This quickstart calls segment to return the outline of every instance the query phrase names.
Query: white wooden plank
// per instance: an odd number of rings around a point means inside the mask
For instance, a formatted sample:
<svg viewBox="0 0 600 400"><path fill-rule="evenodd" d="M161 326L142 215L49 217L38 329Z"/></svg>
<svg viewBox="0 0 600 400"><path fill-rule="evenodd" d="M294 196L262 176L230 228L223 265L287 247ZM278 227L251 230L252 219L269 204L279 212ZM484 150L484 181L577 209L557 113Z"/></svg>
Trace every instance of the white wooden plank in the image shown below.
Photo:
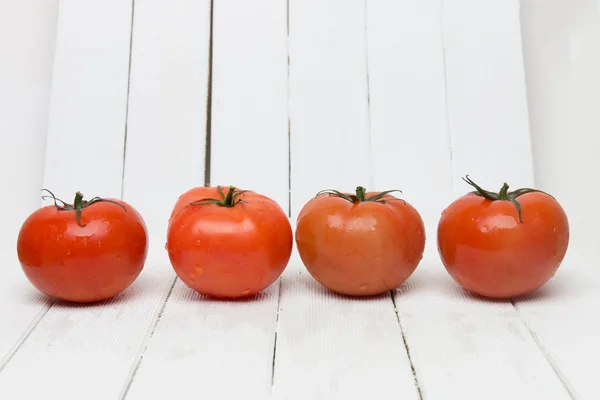
<svg viewBox="0 0 600 400"><path fill-rule="evenodd" d="M211 169L211 185L231 185L252 190L271 197L288 213L289 207L289 170L287 92L287 0L263 0L250 2L243 0L232 0L223 2L215 2L213 14L212 134Z"/></svg>
<svg viewBox="0 0 600 400"><path fill-rule="evenodd" d="M211 185L235 185L271 196L287 208L288 198L287 90L286 1L229 1L215 3L213 11L213 52ZM265 398L271 391L272 370L279 287L278 281L255 298L239 301L219 301L199 295L178 281L150 343L127 398L132 399L146 399L150 397L184 397L193 392L208 398ZM232 375L236 382L231 384Z"/></svg>
<svg viewBox="0 0 600 400"><path fill-rule="evenodd" d="M335 0L329 1L307 0L290 0L289 20L290 74L291 201L292 217L298 214L304 203L321 190L330 188L353 191L359 185L370 187L369 132L365 22L365 3L359 0Z"/></svg>
<svg viewBox="0 0 600 400"><path fill-rule="evenodd" d="M0 159L0 181L6 194L0 198L0 207L8 211L3 215L0 227L0 257L2 269L0 284L0 363L0 371L32 327L48 309L50 302L29 284L18 263L15 246L17 234L25 218L40 205L40 190L42 186L49 99L56 28L56 5L51 2L40 3L32 0L9 4L4 2L0 14L0 52L3 60L0 64Z"/></svg>
<svg viewBox="0 0 600 400"><path fill-rule="evenodd" d="M600 355L600 344L597 339L600 335L600 318L597 311L600 306L600 295L598 291L600 284L600 276L597 263L591 264L580 257L576 250L571 249L567 253L562 265L553 279L538 291L517 301L516 308L522 315L525 321L568 389L574 399L592 399L600 397L600 389L597 383L597 374L594 374L596 361Z"/></svg>
<svg viewBox="0 0 600 400"><path fill-rule="evenodd" d="M115 1L97 4L87 1L80 2L64 1L59 5L56 44L54 59L52 89L48 121L48 128L43 186L49 188L66 201L71 201L76 190L82 190L89 198L95 196L119 196L121 192L123 148L127 94L127 73L131 19L131 5ZM23 384L35 374L30 368L26 349L23 357L12 355L24 343L24 349L31 348L31 342L36 340L36 335L28 336L50 309L52 301L39 294L26 280L15 258L11 255L8 259L12 268L3 284L10 284L3 296L15 296L0 300L10 311L2 313L2 318L8 325L3 331L3 350L10 348L8 354L2 353L2 366L6 366L0 377L0 397L14 397L18 387L26 386L30 390L41 390L41 387ZM97 151L104 156L96 159L90 156L90 148L93 155ZM112 26L108 33L105 26ZM5 339L5 333L12 338ZM38 188L36 197L41 195Z"/></svg>
<svg viewBox="0 0 600 400"><path fill-rule="evenodd" d="M274 284L256 297L245 300L227 301L214 300L198 294L183 284L179 280L163 313L126 399L171 398L185 398L192 393L204 398L232 398L239 397L260 399L269 394L271 387L273 348L278 296L278 285Z"/></svg>
<svg viewBox="0 0 600 400"><path fill-rule="evenodd" d="M71 201L76 191L80 191L89 198L96 196L107 197L121 197L124 138L125 132L131 21L131 2L119 0L98 2L91 0L61 0L59 5L58 23L48 130L44 185L65 201Z"/></svg>
<svg viewBox="0 0 600 400"><path fill-rule="evenodd" d="M411 370L399 324L388 292L380 296L355 299L333 293L316 282L305 269L298 255L295 251L290 265L282 278L280 312L278 323L274 381L274 392L285 399L324 399L373 398L393 395L401 398L418 399L419 395Z"/></svg>
<svg viewBox="0 0 600 400"><path fill-rule="evenodd" d="M373 190L401 189L405 199L416 207L428 227L437 223L442 209L452 200L450 145L447 114L444 67L441 38L441 6L438 0L406 1L376 0L367 2L368 61L369 73L372 154L373 164ZM435 231L429 231L427 237L429 246L435 247Z"/></svg>
<svg viewBox="0 0 600 400"><path fill-rule="evenodd" d="M448 99L461 106L449 109L454 112L448 122L445 101L442 34L453 39L464 26L457 22L440 24L444 13L458 15L463 2L446 2L444 11L439 1L384 2L372 1L368 3L369 68L372 139L374 152L374 181L396 186L406 182L405 198L424 214L428 233L428 242L426 255L414 274L395 294L396 304L423 397L429 399L463 398L468 399L544 398L569 399L567 393L510 302L488 302L467 294L453 282L440 262L436 246L436 226L442 209L457 196L468 191L468 187L453 188L454 174L466 165L478 167L479 153L470 153L471 136L481 144L509 146L510 141L524 142L528 139L527 127L521 127L520 134L490 140L488 133L474 127L466 131L462 125L453 133L451 150L447 126L469 111L462 102L469 101L473 108L479 99L469 97L456 80L455 75L461 74L460 65L479 74L486 66L476 53L467 52L457 43L446 49L446 57L456 63L448 71ZM473 13L465 3L460 17L479 19L479 14ZM499 167L499 158L483 159L492 165L483 172L488 173ZM508 42L504 53L519 52L519 47ZM526 175L531 173L531 166L524 163L517 166ZM505 24L514 20L505 18L495 23ZM480 36L475 26L469 35ZM386 155L392 160L382 160L381 155ZM523 153L523 158L530 157L530 153Z"/></svg>
<svg viewBox="0 0 600 400"><path fill-rule="evenodd" d="M204 162L204 137L208 60L208 1L174 4L170 2L140 2L136 5L133 44L124 197L147 218L151 246L148 262L140 277L126 292L111 301L91 306L73 306L57 304L50 310L0 376L0 397L13 398L17 392L25 398L56 396L66 399L96 399L119 398L124 394L134 373L174 281L174 275L164 254L163 244L164 232L170 209L181 192L202 179ZM88 42L103 41L103 36L90 36ZM33 375L41 385L25 384ZM113 9L115 15L123 10ZM112 26L108 19L104 24ZM120 186L121 173L117 179Z"/></svg>
<svg viewBox="0 0 600 400"><path fill-rule="evenodd" d="M506 2L483 1L476 4L460 0L453 9L446 2L445 17L445 39L447 51L448 84L455 173L462 175L468 172L482 184L497 190L505 180L514 188L534 185L525 92L519 24L519 1L514 0ZM596 309L600 301L597 291L600 281L596 270L589 268L573 254L576 250L576 243L572 242L566 258L553 279L538 291L516 303L516 307L543 352L573 397L585 399L599 396L591 361L600 355L600 348L597 342L600 323ZM470 190L457 182L456 195ZM467 8L476 12L479 18L464 14ZM461 58L472 61L467 67Z"/></svg>
<svg viewBox="0 0 600 400"><path fill-rule="evenodd" d="M533 181L533 167L521 40L520 19L520 0L499 1L487 0L474 2L467 0L443 1L443 27L450 127L453 157L454 188L459 194L465 191L460 177L468 174L481 185L501 185L505 180L514 188L531 185Z"/></svg>
<svg viewBox="0 0 600 400"><path fill-rule="evenodd" d="M290 5L290 89L292 216L297 215L303 204L320 190L330 188L353 191L357 185L371 186L371 180L365 23L365 3L361 1L292 1ZM296 253L282 279L280 310L278 325L274 378L274 392L283 398L296 399L328 399L390 395L406 398L419 398L390 295L368 299L354 299L336 295L320 286L306 271Z"/></svg>
<svg viewBox="0 0 600 400"><path fill-rule="evenodd" d="M457 286L444 270L435 252L426 256L413 276L396 294L396 303L405 329L413 363L425 398L432 399L462 398L467 399L528 399L535 398L567 400L571 398L538 346L518 313L509 301L487 301L469 294Z"/></svg>
<svg viewBox="0 0 600 400"><path fill-rule="evenodd" d="M55 47L57 6L52 2L38 2L34 0L24 0L16 3L2 2L0 16L0 89L0 170L0 177L5 195L0 200L1 209L10 209L10 213L5 213L0 229L0 253L5 252L14 253L15 237L25 218L40 205L40 191L43 179L44 159L53 56Z"/></svg>

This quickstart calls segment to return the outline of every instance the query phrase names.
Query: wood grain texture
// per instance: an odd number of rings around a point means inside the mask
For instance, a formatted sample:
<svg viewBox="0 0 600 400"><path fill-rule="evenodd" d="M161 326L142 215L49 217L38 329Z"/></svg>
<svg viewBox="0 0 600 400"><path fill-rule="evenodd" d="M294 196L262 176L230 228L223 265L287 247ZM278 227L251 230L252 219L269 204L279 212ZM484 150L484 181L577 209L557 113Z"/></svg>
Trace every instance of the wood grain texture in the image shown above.
<svg viewBox="0 0 600 400"><path fill-rule="evenodd" d="M515 307L521 314L531 332L569 391L574 399L592 399L600 397L600 389L596 383L597 376L593 365L600 355L600 345L597 340L600 335L600 318L596 310L600 305L600 295L598 291L600 280L597 263L591 264L580 256L575 246L571 246L563 263L554 278L537 292L519 299L515 303Z"/></svg>
<svg viewBox="0 0 600 400"><path fill-rule="evenodd" d="M493 137L484 132L490 121L470 118L474 109L488 112L489 104L482 106L476 103L482 100L465 91L479 83L463 75L463 71L474 69L479 73L487 68L486 60L482 60L477 52L471 52L460 46L485 46L486 35L479 35L480 26L472 27L447 18L481 19L487 16L487 11L461 2L446 1L443 8L439 1L382 2L372 1L368 3L369 66L371 123L375 181L408 186L404 197L422 212L426 223L428 240L426 255L412 277L394 293L395 301L423 397L427 399L474 398L498 399L515 398L522 399L537 398L568 399L568 394L510 302L488 302L467 294L449 277L439 259L436 246L436 229L440 213L454 198L468 190L458 191L456 172L469 165L483 179L493 179L501 160L493 157L481 158L481 152L470 151L474 142L490 151L529 143L529 132L520 110L510 113L513 109L500 111L512 120L515 131L508 135ZM519 60L519 47L510 39L518 35L518 19L511 4L494 3L499 10L494 23L505 27L509 40L501 43L505 60L494 59L500 80L508 81L513 72L510 67L523 64ZM532 175L531 152L523 151L509 154L513 167L527 177ZM512 82L515 93L504 93L506 103L518 102L525 88L523 80ZM478 90L485 92L497 83L483 80ZM469 28L469 42L461 40ZM448 65L444 76L444 53ZM443 53L443 42L451 42ZM450 139L447 124L453 129ZM386 155L391 160L383 161L381 155ZM447 93L443 88L447 78ZM446 110L446 95L450 113Z"/></svg>
<svg viewBox="0 0 600 400"><path fill-rule="evenodd" d="M331 188L346 191L360 185L371 187L371 169L368 149L370 148L369 129L365 21L365 5L363 0L290 0L290 43L290 116L292 217L296 216L306 201L315 196L318 191Z"/></svg>
<svg viewBox="0 0 600 400"><path fill-rule="evenodd" d="M65 201L72 202L75 192L79 190L88 198L96 196L107 197L121 197L123 153L126 120L128 73L132 9L131 1L113 0L98 2L91 0L64 0L59 3L58 23L48 127L44 185Z"/></svg>
<svg viewBox="0 0 600 400"><path fill-rule="evenodd" d="M415 206L428 226L437 223L442 209L452 200L450 143L448 129L441 21L441 2L437 0L406 1L382 0L367 1L367 28L372 157L373 161L373 190L401 189L404 193L399 195ZM435 232L428 232L428 245L435 246Z"/></svg>
<svg viewBox="0 0 600 400"><path fill-rule="evenodd" d="M234 185L264 193L287 205L287 171L286 46L286 23L285 2L228 2L215 2L213 12L213 94L211 166L211 185ZM278 282L255 298L239 301L220 301L201 296L178 280L168 303L162 314L126 399L146 399L150 397L187 397L191 392L207 398L263 398L271 392L273 354L279 287Z"/></svg>
<svg viewBox="0 0 600 400"><path fill-rule="evenodd" d="M94 196L119 197L121 192L123 149L125 125L131 20L131 3L116 1L98 3L90 1L62 1L59 6L56 51L54 58L52 89L51 93L43 186L52 190L66 201L71 201L76 190L81 190L89 198ZM53 352L58 348L48 342L48 332L70 331L68 323L55 322L64 312L60 305L56 305L33 289L18 267L16 257L9 256L6 264L13 270L3 275L2 292L4 296L14 296L18 301L1 301L3 326L0 336L3 372L0 376L0 398L22 398L42 396L62 391L61 384L70 378L63 370L75 368L67 362L56 368L57 358ZM31 376L37 376L48 384L30 385ZM77 348L67 344L67 349L75 352ZM70 318L76 320L80 317L75 312Z"/></svg>
<svg viewBox="0 0 600 400"><path fill-rule="evenodd" d="M389 293L369 298L352 298L333 293L316 282L306 270L296 251L282 279L273 390L282 399L335 399L383 397L391 395L409 399L418 399L419 395L414 379L403 341L402 334Z"/></svg>
<svg viewBox="0 0 600 400"><path fill-rule="evenodd" d="M56 28L56 5L51 2L40 3L33 0L2 4L0 15L0 83L0 175L4 194L0 199L0 208L5 210L0 227L0 369L1 371L34 326L48 309L50 302L32 288L19 265L16 253L16 241L20 227L29 214L41 205L40 192L43 182L47 123Z"/></svg>
<svg viewBox="0 0 600 400"><path fill-rule="evenodd" d="M496 1L488 0L473 2L466 0L443 1L442 17L447 86L448 105L453 161L454 187L458 194L465 192L465 186L459 178L468 174L481 185L497 185L499 190L505 180L514 188L533 184L533 167L521 39L519 0Z"/></svg>
<svg viewBox="0 0 600 400"><path fill-rule="evenodd" d="M366 13L364 1L334 1L324 2L291 0L290 5L290 86L292 218L298 213L303 204L320 190L330 188L353 191L357 185L372 186L371 177L367 77ZM353 299L332 294L313 280L296 257L282 277L281 297L275 361L274 392L283 398L296 399L331 399L390 394L406 398L417 398L418 394L390 296L385 295L372 299Z"/></svg>
<svg viewBox="0 0 600 400"><path fill-rule="evenodd" d="M112 300L95 305L83 306L56 303L44 317L0 376L0 398L25 398L44 397L70 399L97 399L120 398L126 391L174 282L174 274L164 255L164 231L170 210L180 192L202 179L204 162L204 136L208 58L208 2L189 2L176 5L165 2L139 2L135 10L127 143L124 197L147 218L151 247L145 268L138 280L126 291ZM91 171L104 179L100 184L117 188L116 192L121 193L122 172L107 174ZM92 46L100 46L105 37L96 33L85 38ZM121 137L113 136L112 145L121 147L120 163L123 159L124 122ZM197 39L203 35L206 40L203 46L198 46ZM25 384L35 376L40 385ZM113 9L112 18L120 18L119 10ZM129 73L129 63L124 64L124 75ZM69 149L63 149L63 157L68 158ZM73 135L70 142L77 143L77 136ZM123 83L126 94L128 84L126 79Z"/></svg>
<svg viewBox="0 0 600 400"><path fill-rule="evenodd" d="M211 166L211 185L233 185L267 195L275 200L287 213L289 209L289 166L287 64L287 0L262 0L249 2L244 0L230 0L214 3L213 21L212 137Z"/></svg>

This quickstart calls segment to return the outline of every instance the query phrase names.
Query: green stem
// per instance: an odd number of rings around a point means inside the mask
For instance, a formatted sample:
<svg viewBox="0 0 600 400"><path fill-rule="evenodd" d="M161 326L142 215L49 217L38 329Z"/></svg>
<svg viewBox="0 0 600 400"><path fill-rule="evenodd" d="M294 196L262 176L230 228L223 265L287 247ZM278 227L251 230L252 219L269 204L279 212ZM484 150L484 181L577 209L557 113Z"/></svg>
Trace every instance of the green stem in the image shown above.
<svg viewBox="0 0 600 400"><path fill-rule="evenodd" d="M331 189L323 190L318 192L316 196L323 194L327 194L338 197L353 203L370 202L375 202L384 203L391 200L400 200L406 203L403 199L395 198L383 198L388 194L394 192L401 192L401 190L390 190L384 191L367 198L366 195L366 189L362 186L357 186L355 194L351 194L343 193L337 190Z"/></svg>
<svg viewBox="0 0 600 400"><path fill-rule="evenodd" d="M87 201L83 200L84 197L82 193L78 191L76 192L74 200L73 205L68 204L55 196L51 191L47 189L41 190L49 193L49 196L42 196L42 199L52 198L54 202L54 205L58 211L74 211L77 223L80 227L84 227L87 225L81 223L81 219L82 211L86 208L96 203L102 202L106 202L115 204L123 208L127 213L127 208L122 204L112 200L104 199L99 197L95 197Z"/></svg>
<svg viewBox="0 0 600 400"><path fill-rule="evenodd" d="M356 188L356 196L359 202L361 202L365 201L366 191L365 187L359 186Z"/></svg>
<svg viewBox="0 0 600 400"><path fill-rule="evenodd" d="M517 210L519 222L522 223L522 215L521 204L516 199L521 196L528 193L539 192L550 196L550 195L540 190L529 188L523 188L508 192L509 185L505 182L498 193L488 191L482 188L473 181L467 176L462 179L476 190L470 193L480 196L490 201L508 201L514 204Z"/></svg>
<svg viewBox="0 0 600 400"><path fill-rule="evenodd" d="M221 187L222 186L217 186L217 190L220 198L205 198L194 201L190 203L186 207L190 206L211 205L218 205L216 206L231 208L244 201L239 197L243 194L249 191L245 190L237 190L234 186L230 186L226 196Z"/></svg>

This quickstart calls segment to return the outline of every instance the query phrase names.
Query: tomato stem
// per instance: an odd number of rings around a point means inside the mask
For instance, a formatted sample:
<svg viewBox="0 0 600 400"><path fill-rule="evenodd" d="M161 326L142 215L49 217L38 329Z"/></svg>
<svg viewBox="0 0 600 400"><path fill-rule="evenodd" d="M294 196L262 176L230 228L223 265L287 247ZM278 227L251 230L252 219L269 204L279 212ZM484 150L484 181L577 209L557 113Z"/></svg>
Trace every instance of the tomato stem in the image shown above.
<svg viewBox="0 0 600 400"><path fill-rule="evenodd" d="M213 204L218 206L230 208L233 207L241 202L245 202L239 197L244 193L248 192L248 190L239 190L233 186L230 186L226 196L221 187L222 186L217 186L217 190L219 194L220 199L214 198L205 198L191 202L187 205L190 206L210 205Z"/></svg>
<svg viewBox="0 0 600 400"><path fill-rule="evenodd" d="M484 189L478 185L467 175L462 179L476 189L470 193L483 197L488 200L493 201L508 201L514 204L517 210L519 222L522 223L522 215L521 204L516 200L518 197L527 193L538 192L543 193L551 197L549 194L540 190L529 188L523 188L508 192L509 185L505 182L498 193L491 192Z"/></svg>
<svg viewBox="0 0 600 400"><path fill-rule="evenodd" d="M352 203L373 202L384 203L391 200L398 200L402 201L406 204L405 200L398 198L382 198L390 193L394 192L398 192L402 193L402 190L389 190L381 192L370 197L366 197L366 189L362 186L357 186L356 189L355 194L350 194L341 192L333 189L329 189L323 190L317 193L316 197L323 194L329 194L330 196L339 197Z"/></svg>
<svg viewBox="0 0 600 400"><path fill-rule="evenodd" d="M95 197L87 201L83 200L84 197L82 193L78 191L76 192L74 200L73 205L68 204L62 200L57 198L50 190L46 189L41 190L47 192L51 195L47 196L42 196L42 199L45 200L49 198L52 198L57 211L75 211L75 214L77 222L80 227L84 227L87 225L81 223L81 216L83 209L84 209L96 203L101 202L107 202L115 204L123 208L127 213L127 208L122 204L112 200L104 199L99 197Z"/></svg>

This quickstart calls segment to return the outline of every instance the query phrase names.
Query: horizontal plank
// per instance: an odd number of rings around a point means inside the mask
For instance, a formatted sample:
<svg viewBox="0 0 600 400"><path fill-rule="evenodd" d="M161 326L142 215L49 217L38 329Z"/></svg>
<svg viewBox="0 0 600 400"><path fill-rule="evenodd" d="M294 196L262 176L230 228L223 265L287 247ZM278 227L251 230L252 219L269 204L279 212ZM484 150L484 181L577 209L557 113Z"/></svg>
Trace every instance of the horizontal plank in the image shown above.
<svg viewBox="0 0 600 400"><path fill-rule="evenodd" d="M600 397L600 389L596 383L596 376L593 364L600 355L600 345L597 340L600 335L600 317L597 312L600 302L600 274L598 270L598 263L590 263L580 257L575 247L572 245L554 278L537 292L517 300L515 304L540 347L544 349L547 357L571 394L574 399L592 399Z"/></svg>
<svg viewBox="0 0 600 400"><path fill-rule="evenodd" d="M147 399L153 397L185 397L192 393L208 398L230 398L241 396L252 398L263 398L270 393L273 356L273 347L279 288L278 282L256 297L246 300L227 301L213 300L200 295L178 280L169 301L161 315L160 321L144 354L142 363L136 372L132 387L127 394L127 399Z"/></svg>
<svg viewBox="0 0 600 400"><path fill-rule="evenodd" d="M415 273L407 283L396 292L396 304L407 333L407 339L418 378L423 390L423 398L432 399L462 398L469 399L528 399L535 398L567 400L571 398L538 346L521 317L509 301L490 301L475 296L462 289L447 275L435 252L426 256Z"/></svg>
<svg viewBox="0 0 600 400"><path fill-rule="evenodd" d="M273 388L275 394L287 399L330 399L397 395L409 399L418 399L419 395L403 341L402 332L394 311L393 303L389 293L374 297L355 299L333 293L316 282L305 269L298 255L295 251L293 257L282 279Z"/></svg>

